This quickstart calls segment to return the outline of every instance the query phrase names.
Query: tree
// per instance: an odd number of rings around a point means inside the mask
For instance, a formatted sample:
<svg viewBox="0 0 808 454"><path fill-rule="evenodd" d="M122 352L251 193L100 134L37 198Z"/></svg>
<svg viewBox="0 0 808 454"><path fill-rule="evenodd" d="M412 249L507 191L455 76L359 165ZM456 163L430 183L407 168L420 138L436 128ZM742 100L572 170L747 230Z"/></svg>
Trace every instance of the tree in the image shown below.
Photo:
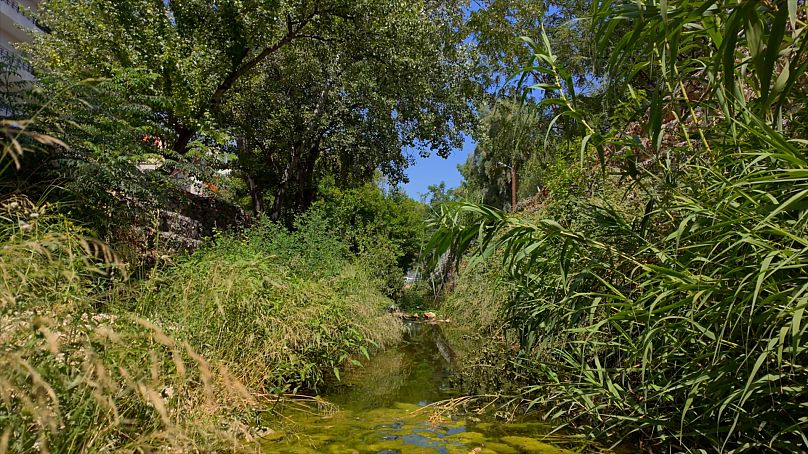
<svg viewBox="0 0 808 454"><path fill-rule="evenodd" d="M439 184L427 186L427 192L420 194L421 202L433 209L437 208L439 205L455 201L457 200L456 190L447 188L445 181L441 181Z"/></svg>
<svg viewBox="0 0 808 454"><path fill-rule="evenodd" d="M276 58L261 65L258 72L237 85L227 105L235 133L240 135L239 157L242 169L251 183L254 209L258 212L264 209L263 193L269 191L273 199L268 211L272 218L287 220L310 205L316 195L317 181L327 175L334 175L340 188L357 186L372 179L378 169L394 184L405 180L404 170L411 162L403 152L404 147L418 147L422 153L436 152L444 157L461 144L461 132L470 130L474 121L472 102L478 97L478 86L472 82L470 62L461 44L458 29L460 10L449 3L411 1L380 4L378 12L328 40L317 39L279 52Z"/></svg>
<svg viewBox="0 0 808 454"><path fill-rule="evenodd" d="M444 0L377 1L373 0L282 1L136 0L122 4L110 0L52 1L44 5L43 20L53 30L30 47L40 78L43 99L55 100L50 126L63 131L86 161L115 159L125 161L162 160L164 172L177 168L193 175L218 155L234 153L250 187L256 213L265 211L264 192L271 194L270 213L273 219L289 221L313 202L319 178L333 173L343 188L368 182L379 168L393 183L406 179L403 170L411 162L401 148L411 147L445 156L460 143L460 132L472 128L474 101L480 93L470 74L472 65L462 41L460 7Z"/></svg>
<svg viewBox="0 0 808 454"><path fill-rule="evenodd" d="M514 210L517 202L518 180L519 170L523 163L532 156L543 153L544 125L548 123L534 100L527 98L510 98L497 101L495 105L482 114L478 134L478 143L472 154L461 168L461 172L466 180L464 189L468 195L478 193L479 202L498 207L509 205Z"/></svg>
<svg viewBox="0 0 808 454"><path fill-rule="evenodd" d="M544 28L551 43L563 60L565 68L575 75L576 83L586 85L590 83L590 75L600 73L599 66L595 64L598 56L594 49L592 34L585 17L589 14L592 4L590 0L565 0L552 2L531 0L476 0L467 4L468 18L464 26L468 39L474 42L474 50L478 54L477 65L481 83L492 93L503 89L505 96L510 96L520 79L525 86L540 82L546 82L544 75L538 72L523 70L533 65L533 51L522 41L522 37L537 38Z"/></svg>
<svg viewBox="0 0 808 454"><path fill-rule="evenodd" d="M329 41L345 34L346 27L364 22L367 17L378 13L384 4L376 1L332 0L313 1L223 0L135 0L124 2L109 0L52 0L45 4L42 19L51 32L37 37L33 51L37 72L60 75L68 84L85 79L116 79L122 72L137 71L143 84L125 86L118 92L123 99L137 98L146 100L150 109L142 114L164 127L163 139L174 152L184 156L190 149L189 144L201 134L218 127L222 104L234 85L284 49L309 40Z"/></svg>
<svg viewBox="0 0 808 454"><path fill-rule="evenodd" d="M557 50L558 65L564 68L567 79L579 89L580 98L603 108L602 99L596 88L605 65L597 63L604 58L594 52L594 38L586 16L592 7L590 0L567 0L552 3L523 0L483 0L473 2L464 30L479 56L476 70L487 93L489 107L480 109L480 123L473 136L478 145L460 170L465 179L457 193L470 200L503 208L516 205L518 194L532 195L537 179L536 172L555 159L555 155L568 153L571 148L564 143L567 138L576 137L582 127L576 119L564 117L551 121L559 111L558 107L541 101L555 96L557 81L541 70L531 46L523 39L544 36ZM519 185L525 163L529 163L531 191L519 191ZM528 87L538 88L525 100L523 94Z"/></svg>
<svg viewBox="0 0 808 454"><path fill-rule="evenodd" d="M402 191L394 187L383 191L379 179L355 188L344 190L338 188L333 179L327 179L321 183L321 198L313 205L313 210L322 210L333 226L355 254L375 256L373 262L381 268L373 271L387 281L388 290L392 293L400 288L402 274L415 264L419 256L425 235L424 219L426 214L424 205L411 199Z"/></svg>

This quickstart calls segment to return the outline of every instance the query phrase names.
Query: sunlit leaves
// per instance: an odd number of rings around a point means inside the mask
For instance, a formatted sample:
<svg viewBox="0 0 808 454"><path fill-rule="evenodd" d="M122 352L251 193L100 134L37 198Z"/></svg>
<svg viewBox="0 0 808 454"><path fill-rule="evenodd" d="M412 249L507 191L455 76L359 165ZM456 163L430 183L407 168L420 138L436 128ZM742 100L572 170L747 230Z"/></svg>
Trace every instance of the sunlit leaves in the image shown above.
<svg viewBox="0 0 808 454"><path fill-rule="evenodd" d="M640 174L640 157L657 162L656 171L644 169L645 211L631 215L592 195L588 204L559 191L549 196L568 202L581 230L548 220L532 221L474 205L449 206L434 222L438 232L429 245L437 250L471 251L476 258L502 256L515 289L504 316L521 341L520 364L534 364L531 405L590 427L593 435L649 439L676 450L755 451L804 451L806 357L804 312L808 301L808 250L805 130L800 121L806 100L803 87L793 81L804 76L806 40L800 3L744 1L630 2L597 4L593 27L610 62L607 83L614 96L635 110L611 131L593 124L594 112L577 102L573 87L546 39L529 41L535 60L526 70L539 72L548 77L534 87L559 122L564 117L585 126L580 136L581 168L593 148L605 170L620 166L633 176Z"/></svg>

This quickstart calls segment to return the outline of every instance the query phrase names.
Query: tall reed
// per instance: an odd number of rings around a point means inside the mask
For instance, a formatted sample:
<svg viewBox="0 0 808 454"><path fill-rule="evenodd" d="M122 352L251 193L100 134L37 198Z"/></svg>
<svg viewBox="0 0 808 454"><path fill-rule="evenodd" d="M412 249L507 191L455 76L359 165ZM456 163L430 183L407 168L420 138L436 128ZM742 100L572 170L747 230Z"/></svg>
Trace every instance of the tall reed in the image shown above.
<svg viewBox="0 0 808 454"><path fill-rule="evenodd" d="M500 249L515 289L504 312L511 328L519 332L522 349L515 361L532 373L532 382L523 392L548 415L590 428L592 435L643 440L650 451L662 444L673 450L731 452L770 450L799 453L808 450L805 428L808 423L805 310L808 305L808 215L808 165L802 126L792 116L807 99L799 81L806 69L805 13L792 2L705 2L599 4L592 22L605 51L613 52L608 88L627 98L641 89L651 94L637 111L640 136L628 132L630 124L607 131L587 121L590 113L578 103L574 87L545 40L528 41L536 53L535 71L544 72L553 83L535 87L544 90L544 105L582 124L581 163L590 162L583 153L593 150L606 178L615 171L642 190L646 210L638 216L595 197L583 201L576 229L547 217L534 222L482 206L459 204L434 221L439 229L430 246L437 251L472 249L483 258ZM655 87L635 86L639 71L654 80Z"/></svg>

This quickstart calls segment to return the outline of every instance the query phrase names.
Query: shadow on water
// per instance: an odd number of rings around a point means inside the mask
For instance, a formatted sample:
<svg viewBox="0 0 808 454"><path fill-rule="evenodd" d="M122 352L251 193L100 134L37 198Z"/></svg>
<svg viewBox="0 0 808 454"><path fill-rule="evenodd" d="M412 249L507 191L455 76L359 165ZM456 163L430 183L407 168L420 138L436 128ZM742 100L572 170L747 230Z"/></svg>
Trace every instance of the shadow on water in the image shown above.
<svg viewBox="0 0 808 454"><path fill-rule="evenodd" d="M418 453L466 454L471 453L501 453L506 454L529 453L555 454L568 452L536 440L549 431L548 425L532 422L516 424L494 423L469 423L463 418L437 418L428 411L416 412L420 407L433 402L456 397L457 393L449 384L454 356L438 325L408 323L405 340L398 346L379 353L364 364L346 374L342 384L322 397L337 405L339 410L329 414L300 411L287 411L276 423L289 427L289 434L275 432L262 444L264 452L291 453L371 453L375 454Z"/></svg>

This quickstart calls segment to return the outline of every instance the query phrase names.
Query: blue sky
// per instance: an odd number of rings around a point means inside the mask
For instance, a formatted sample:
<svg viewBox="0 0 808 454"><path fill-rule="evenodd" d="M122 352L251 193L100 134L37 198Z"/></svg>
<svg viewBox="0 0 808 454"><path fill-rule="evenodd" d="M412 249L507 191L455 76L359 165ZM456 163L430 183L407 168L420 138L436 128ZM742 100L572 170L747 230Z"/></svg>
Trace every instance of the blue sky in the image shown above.
<svg viewBox="0 0 808 454"><path fill-rule="evenodd" d="M442 181L446 183L447 188L453 188L458 186L462 180L462 176L457 169L458 165L465 162L469 154L473 151L475 144L471 138L467 137L462 148L454 151L446 160L434 154L427 158L422 158L417 155L417 151L409 151L416 156L416 164L407 169L410 182L402 186L408 195L415 200L419 200L421 194L426 193L428 185L437 185Z"/></svg>

